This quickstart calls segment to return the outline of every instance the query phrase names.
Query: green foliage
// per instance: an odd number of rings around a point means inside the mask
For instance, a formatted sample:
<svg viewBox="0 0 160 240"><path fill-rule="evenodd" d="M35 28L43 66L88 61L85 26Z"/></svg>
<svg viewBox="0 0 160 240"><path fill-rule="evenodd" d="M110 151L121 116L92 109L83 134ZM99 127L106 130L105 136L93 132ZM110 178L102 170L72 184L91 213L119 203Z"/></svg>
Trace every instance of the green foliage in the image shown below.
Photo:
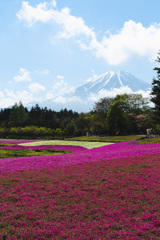
<svg viewBox="0 0 160 240"><path fill-rule="evenodd" d="M52 155L57 155L61 154L68 153L67 151L59 151L47 149L43 150L42 149L37 151L38 150L33 150L29 149L25 150L21 150L13 149L15 150L7 149L0 149L0 159L5 158L13 158L29 156L35 156Z"/></svg>
<svg viewBox="0 0 160 240"><path fill-rule="evenodd" d="M141 136L129 135L127 136L113 136L101 137L93 136L89 137L85 136L80 137L76 137L64 140L67 141L85 141L90 142L88 141L93 142L109 142L113 143L122 142L128 141L137 140L141 139Z"/></svg>
<svg viewBox="0 0 160 240"><path fill-rule="evenodd" d="M154 78L152 84L151 99L151 100L154 104L155 106L154 108L157 120L159 121L160 117L160 67L157 67L153 69L157 71L157 78ZM157 62L160 63L160 53L159 51L157 58Z"/></svg>
<svg viewBox="0 0 160 240"><path fill-rule="evenodd" d="M13 127L7 129L1 128L0 129L0 134L1 138L25 138L29 139L44 138L54 138L55 134L55 130L53 129L42 127L31 126L27 126L23 128L19 128Z"/></svg>
<svg viewBox="0 0 160 240"><path fill-rule="evenodd" d="M139 141L140 144L160 144L160 137L153 137L151 138L143 138L140 140Z"/></svg>
<svg viewBox="0 0 160 240"><path fill-rule="evenodd" d="M107 114L109 110L110 105L113 103L114 99L109 97L103 97L105 98L101 98L98 102L96 102L93 108L92 121L92 129L94 133L99 135L103 135L107 133L107 125L106 120Z"/></svg>
<svg viewBox="0 0 160 240"><path fill-rule="evenodd" d="M151 120L150 115L150 109L148 106L148 99L143 97L141 94L118 94L114 99L112 98L104 98L100 99L97 103L95 103L92 114L92 123L91 130L92 128L92 133L98 135L105 135L110 134L108 135L123 134L135 134L140 132L145 131L146 126L148 126L148 119ZM140 124L137 119L138 114L139 115L144 115L144 118L142 117L145 121L143 126L139 126ZM139 128L142 127L142 129Z"/></svg>
<svg viewBox="0 0 160 240"><path fill-rule="evenodd" d="M19 104L15 103L16 104L12 107L9 118L9 125L12 127L20 127L24 126L26 119L27 121L28 114L22 103L23 102L19 102Z"/></svg>
<svg viewBox="0 0 160 240"><path fill-rule="evenodd" d="M17 103L10 109L0 110L0 138L25 138L29 139L33 138L37 139L42 138L49 138L51 139L78 136L84 136L87 134L103 136L106 135L115 135L116 133L123 134L132 134L145 133L147 128L155 126L153 122L152 112L147 105L147 99L143 98L141 94L123 94L117 95L114 99L108 97L102 98L97 102L95 104L92 111L88 113L81 113L79 114L71 110L63 109L61 111L57 112L53 110L45 108L40 108L38 104L32 107L30 111L25 108L21 102Z"/></svg>
<svg viewBox="0 0 160 240"><path fill-rule="evenodd" d="M109 132L111 135L120 134L126 134L127 119L127 115L129 112L129 106L127 102L123 100L119 99L120 100L116 100L110 105L109 109L110 109L107 116L107 122L109 130Z"/></svg>
<svg viewBox="0 0 160 240"><path fill-rule="evenodd" d="M149 101L148 99L143 97L142 94L123 94L119 95L119 94L115 97L114 101L119 100L123 100L127 102L129 107L129 111L136 114L139 114L149 109L148 105Z"/></svg>
<svg viewBox="0 0 160 240"><path fill-rule="evenodd" d="M93 112L99 115L101 119L102 117L103 119L106 118L106 115L109 110L109 106L113 103L114 99L113 98L105 97L103 98L102 98L97 102L95 104L93 108Z"/></svg>
<svg viewBox="0 0 160 240"><path fill-rule="evenodd" d="M70 137L68 136L74 136L76 130L76 126L74 121L72 119L66 126L64 130L65 137L66 136Z"/></svg>
<svg viewBox="0 0 160 240"><path fill-rule="evenodd" d="M56 128L55 133L57 137L62 137L62 133L63 134L61 129L60 128Z"/></svg>

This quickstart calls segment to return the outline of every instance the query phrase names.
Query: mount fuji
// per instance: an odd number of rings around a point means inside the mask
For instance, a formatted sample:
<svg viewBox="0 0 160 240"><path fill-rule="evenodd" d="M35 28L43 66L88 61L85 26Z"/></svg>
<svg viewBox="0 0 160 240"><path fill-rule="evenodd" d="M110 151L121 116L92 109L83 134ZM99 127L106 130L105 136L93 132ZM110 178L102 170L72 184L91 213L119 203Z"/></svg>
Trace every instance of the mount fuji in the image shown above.
<svg viewBox="0 0 160 240"><path fill-rule="evenodd" d="M45 107L50 108L56 111L58 111L65 108L70 109L74 111L81 112L88 112L92 110L94 103L103 97L113 97L117 94L130 93L142 93L142 95L150 92L151 88L151 84L148 83L142 80L137 78L133 75L129 73L124 71L116 72L111 71L103 74L99 76L95 76L86 81L84 84L77 88L76 88L74 92L57 96L51 99L46 100L38 103L40 107ZM27 108L36 104L32 102L26 106Z"/></svg>
<svg viewBox="0 0 160 240"><path fill-rule="evenodd" d="M144 91L149 91L151 87L152 86L148 83L141 80L137 78L133 75L127 72L122 71L118 72L109 71L111 72L107 72L99 76L95 76L87 81L86 83L76 89L75 94L76 96L83 97L92 93L93 94L97 94L105 90L110 92L114 92L115 89L123 89L123 88L127 90L127 88L131 90L131 92L137 92L141 90Z"/></svg>

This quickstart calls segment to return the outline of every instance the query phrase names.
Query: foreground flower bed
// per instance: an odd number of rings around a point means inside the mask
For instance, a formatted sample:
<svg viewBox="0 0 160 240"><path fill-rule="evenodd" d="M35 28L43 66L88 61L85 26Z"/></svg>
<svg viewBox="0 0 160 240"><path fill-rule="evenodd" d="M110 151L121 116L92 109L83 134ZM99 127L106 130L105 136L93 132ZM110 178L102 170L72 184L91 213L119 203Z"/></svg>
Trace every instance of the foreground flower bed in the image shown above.
<svg viewBox="0 0 160 240"><path fill-rule="evenodd" d="M0 172L7 172L20 170L37 169L41 169L60 166L68 166L78 164L83 164L89 162L109 160L120 158L124 158L134 156L141 156L151 154L160 153L160 144L150 144L140 145L133 141L132 144L127 142L114 144L97 148L91 149L87 149L80 147L75 147L75 152L71 153L72 154L45 156L39 156L15 158L1 159L0 162ZM66 150L75 146L63 146L62 145L62 149ZM54 148L59 148L55 144Z"/></svg>
<svg viewBox="0 0 160 240"><path fill-rule="evenodd" d="M0 140L0 143L5 143L12 144L25 143L29 143L34 142L36 141L28 140Z"/></svg>
<svg viewBox="0 0 160 240"><path fill-rule="evenodd" d="M0 160L0 168L1 172L0 177L0 237L10 239L82 239L151 239L159 239L160 233L160 206L159 202L160 186L159 176L160 176L160 145L144 145L121 143L95 149L82 151L77 154L75 153L55 156L31 158L11 159Z"/></svg>
<svg viewBox="0 0 160 240"><path fill-rule="evenodd" d="M79 146L71 146L55 145L56 146L49 145L33 146L28 146L16 145L12 145L10 146L0 147L1 150L1 148L4 149L8 149L13 150L11 149L15 150L13 149L20 150L39 150L50 149L58 151L68 151L72 153L79 152L85 150L86 150L86 148Z"/></svg>
<svg viewBox="0 0 160 240"><path fill-rule="evenodd" d="M0 147L0 159L9 158L10 158L12 162L13 158L27 157L31 157L43 156L56 155L70 153L77 153L84 150L85 149L84 147L74 146L57 146L59 145L53 146L48 146L50 145L44 146L46 145L41 146L37 146L31 147L27 146L15 145L8 145L10 146L6 146Z"/></svg>

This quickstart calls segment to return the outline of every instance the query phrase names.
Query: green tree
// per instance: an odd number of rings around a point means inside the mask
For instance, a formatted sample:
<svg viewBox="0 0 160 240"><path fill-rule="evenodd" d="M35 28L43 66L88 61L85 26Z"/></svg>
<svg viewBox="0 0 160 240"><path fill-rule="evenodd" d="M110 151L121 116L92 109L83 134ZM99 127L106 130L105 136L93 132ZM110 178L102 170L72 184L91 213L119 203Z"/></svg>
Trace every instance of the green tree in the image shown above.
<svg viewBox="0 0 160 240"><path fill-rule="evenodd" d="M21 101L17 104L16 102L15 105L12 107L9 118L9 122L10 126L15 127L19 127L23 126L25 122L27 119L28 114Z"/></svg>
<svg viewBox="0 0 160 240"><path fill-rule="evenodd" d="M76 130L76 126L74 121L72 119L70 122L66 124L66 126L64 130L65 136L69 136L67 137L71 136L74 136Z"/></svg>
<svg viewBox="0 0 160 240"><path fill-rule="evenodd" d="M154 108L157 120L160 120L160 67L156 67L153 69L157 71L157 78L154 78L152 84L151 99L151 100L154 104L155 106ZM160 50L157 57L157 60L156 60L159 64L160 62Z"/></svg>
<svg viewBox="0 0 160 240"><path fill-rule="evenodd" d="M15 104L12 108L10 113L9 120L10 126L17 127L18 125L18 106L16 102Z"/></svg>
<svg viewBox="0 0 160 240"><path fill-rule="evenodd" d="M109 130L109 132L111 135L120 134L126 134L127 128L127 116L129 112L129 106L127 102L123 100L119 99L120 100L116 100L110 105L109 109L110 109L107 115L107 122Z"/></svg>
<svg viewBox="0 0 160 240"><path fill-rule="evenodd" d="M112 102L113 104L114 98L104 97L105 98L101 98L98 102L95 103L93 108L93 112L99 114L100 117L104 119L105 117L106 119L106 115L109 110L109 106L111 105Z"/></svg>
<svg viewBox="0 0 160 240"><path fill-rule="evenodd" d="M102 98L97 102L94 104L92 118L92 129L94 133L95 134L102 135L106 133L107 133L107 127L106 120L107 114L109 110L109 106L113 103L114 99L115 98L105 97L103 98Z"/></svg>
<svg viewBox="0 0 160 240"><path fill-rule="evenodd" d="M148 99L143 97L142 94L123 94L119 95L119 93L115 98L114 100L119 100L119 99L123 100L127 102L129 106L130 112L137 114L139 114L149 109L148 105L149 101Z"/></svg>

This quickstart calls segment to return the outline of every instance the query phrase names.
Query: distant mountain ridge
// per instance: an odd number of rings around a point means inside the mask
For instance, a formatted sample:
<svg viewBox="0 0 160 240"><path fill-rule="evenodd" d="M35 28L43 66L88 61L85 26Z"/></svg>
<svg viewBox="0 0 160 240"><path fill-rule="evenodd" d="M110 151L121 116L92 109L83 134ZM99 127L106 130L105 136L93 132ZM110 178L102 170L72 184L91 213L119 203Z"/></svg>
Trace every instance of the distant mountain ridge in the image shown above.
<svg viewBox="0 0 160 240"><path fill-rule="evenodd" d="M105 97L109 96L114 95L116 91L117 92L123 93L128 90L133 93L138 91L141 90L145 92L150 90L152 85L142 80L137 78L133 75L127 72L123 71L117 72L111 71L103 74L99 76L95 76L86 81L84 84L77 88L76 88L74 93L70 93L66 94L60 96L60 100L62 99L63 101L58 101L57 97L42 101L37 104L41 107L45 107L50 108L56 111L58 111L65 108L75 110L73 111L82 112L87 112L93 109L94 102L99 100L97 99L105 96ZM34 105L38 102L32 103L26 105L27 109Z"/></svg>
<svg viewBox="0 0 160 240"><path fill-rule="evenodd" d="M141 80L137 78L133 75L127 72L122 71L118 72L117 72L109 71L111 72L107 72L99 76L97 76L89 80L84 84L76 89L75 94L77 96L83 96L83 97L89 93L91 93L96 94L102 90L113 91L114 88L118 89L124 87L128 87L134 92L141 90L146 91L150 89L151 87L152 86L148 83Z"/></svg>

